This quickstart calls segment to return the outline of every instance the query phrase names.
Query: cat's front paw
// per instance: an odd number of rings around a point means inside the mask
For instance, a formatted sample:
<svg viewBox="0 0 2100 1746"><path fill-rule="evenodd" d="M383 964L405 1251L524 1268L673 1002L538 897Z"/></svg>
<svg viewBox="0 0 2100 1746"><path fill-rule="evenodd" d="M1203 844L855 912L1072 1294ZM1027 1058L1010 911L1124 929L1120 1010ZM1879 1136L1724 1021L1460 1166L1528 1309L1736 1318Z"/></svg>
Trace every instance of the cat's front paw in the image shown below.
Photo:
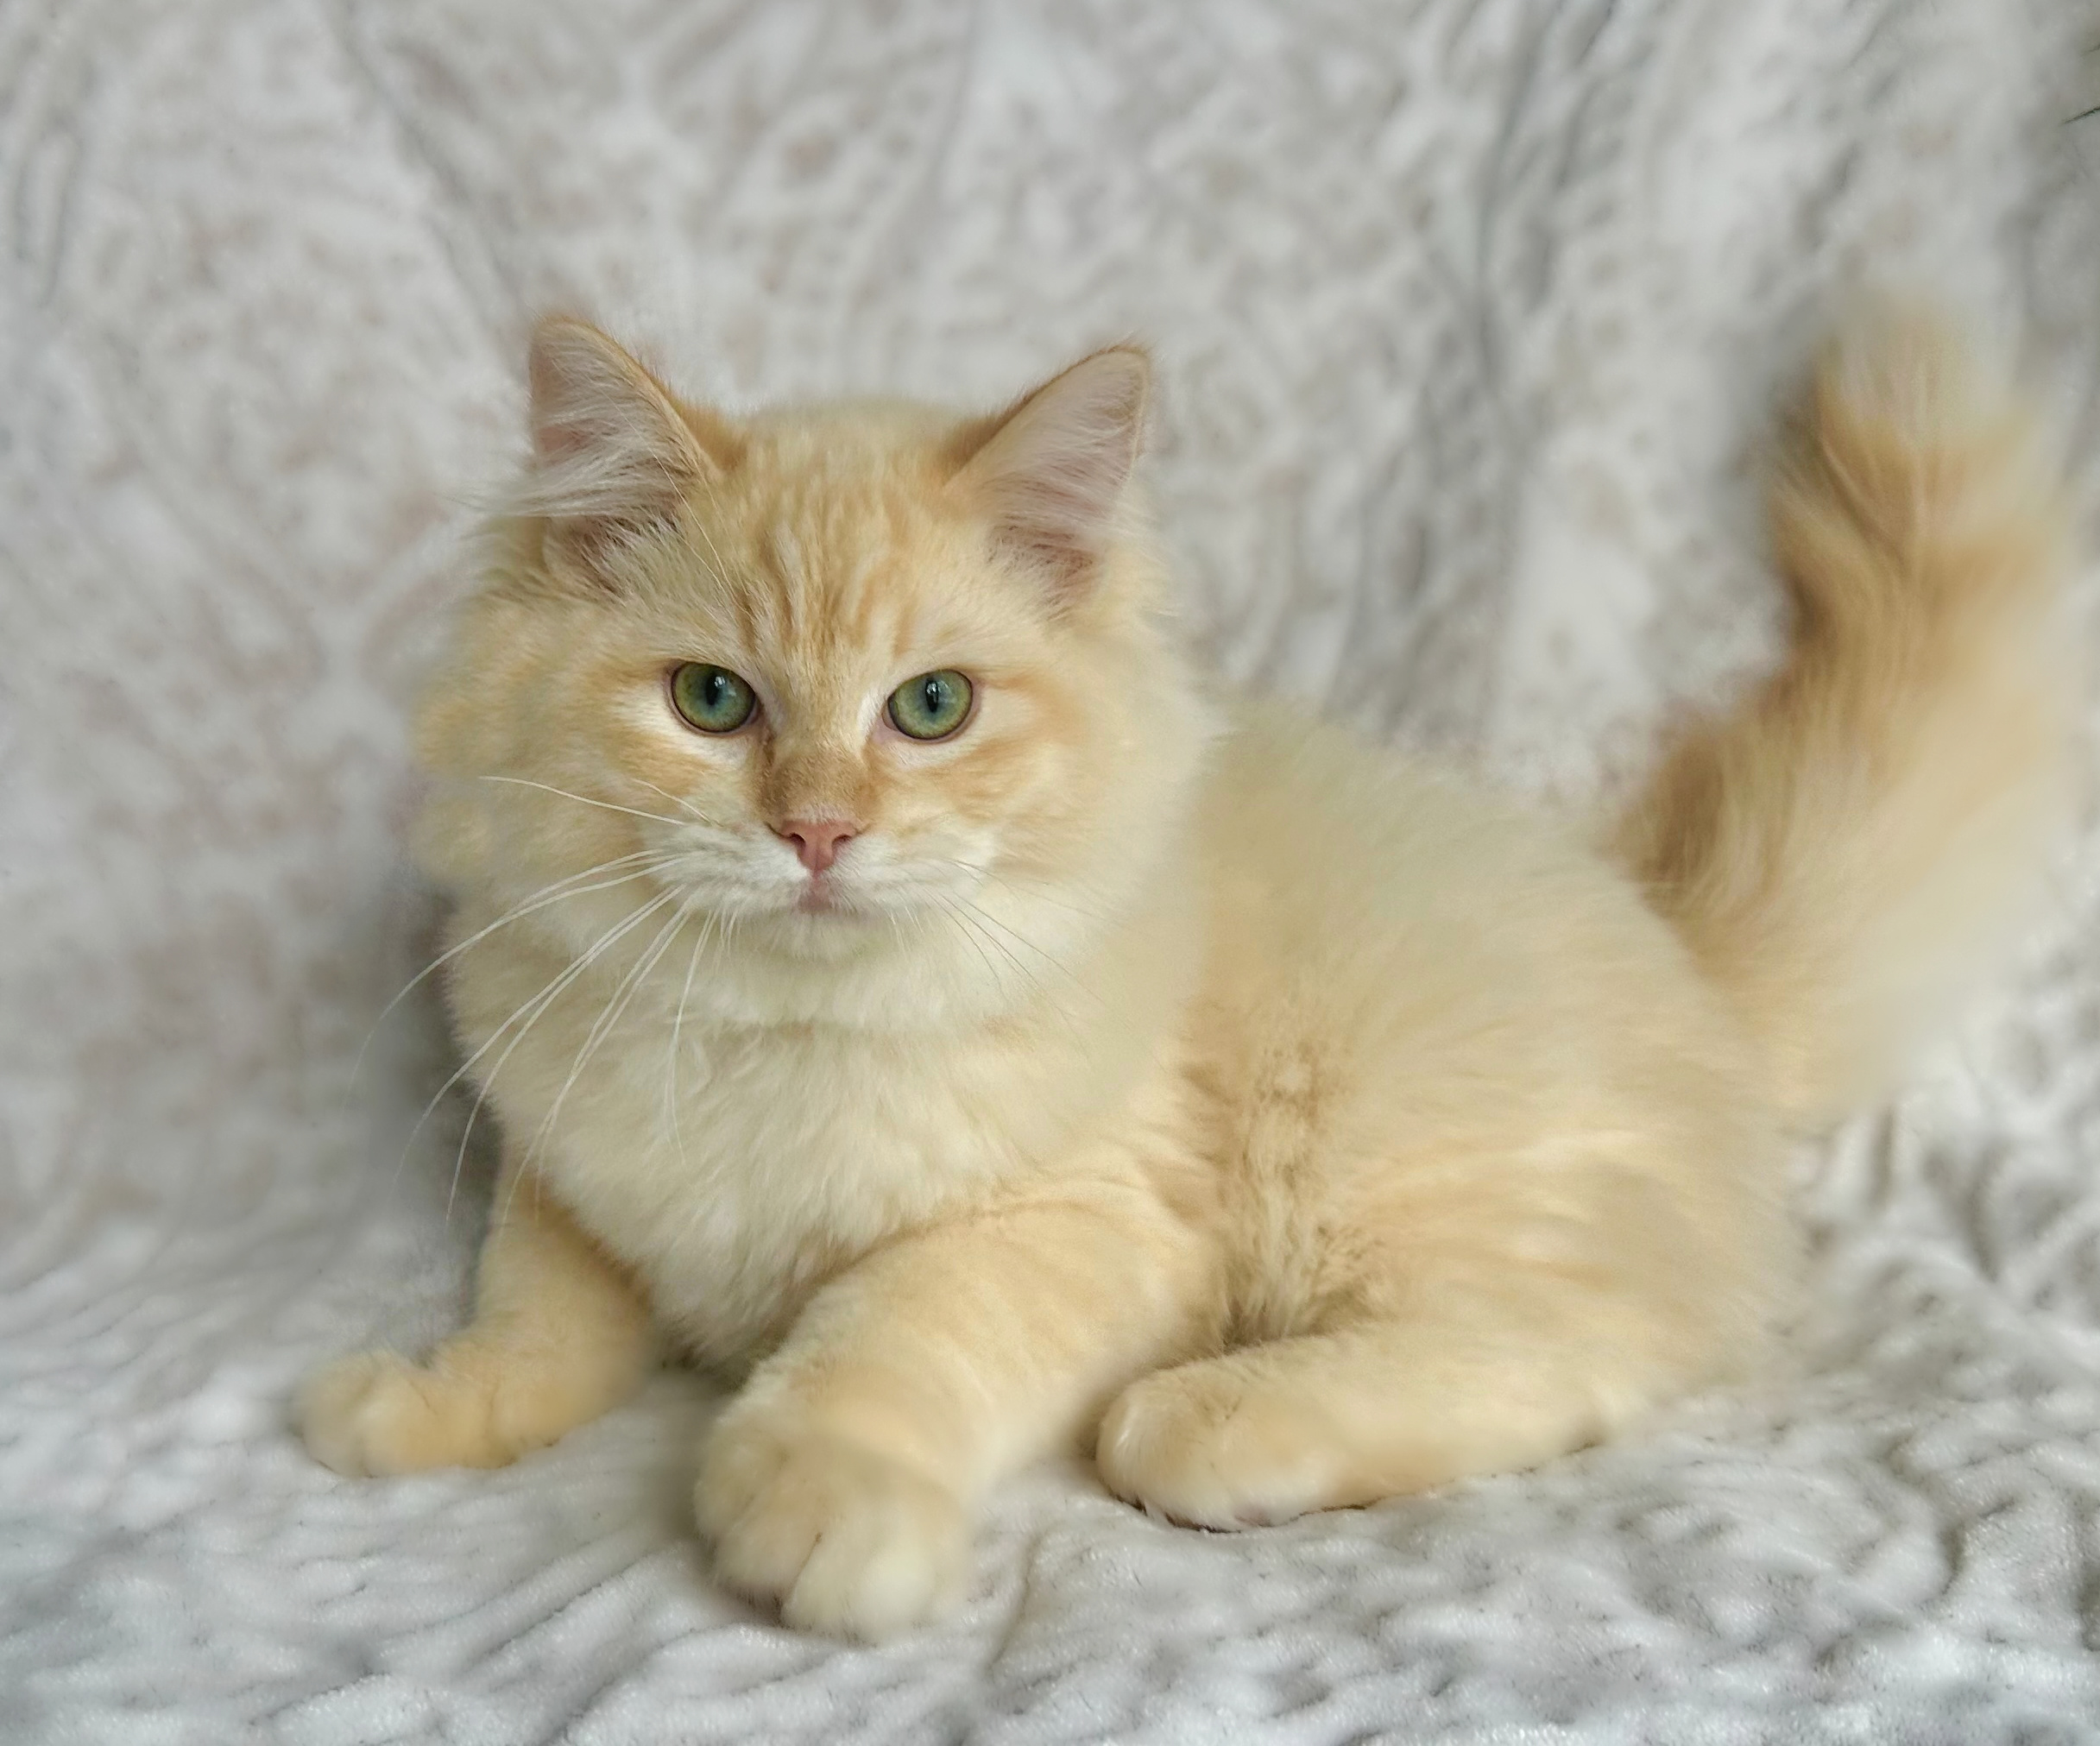
<svg viewBox="0 0 2100 1746"><path fill-rule="evenodd" d="M776 1410L741 1411L733 1405L712 1433L703 1453L695 1503L701 1529L713 1541L717 1573L727 1585L754 1598L778 1603L784 1623L817 1631L877 1642L930 1618L952 1604L968 1572L968 1520L962 1499L938 1482L880 1452Z"/></svg>
<svg viewBox="0 0 2100 1746"><path fill-rule="evenodd" d="M328 1468L350 1477L396 1475L443 1466L494 1468L554 1440L590 1413L573 1398L577 1391L547 1377L506 1373L489 1355L441 1349L430 1365L422 1365L386 1350L356 1353L326 1366L307 1380L294 1402L293 1419L310 1452Z"/></svg>

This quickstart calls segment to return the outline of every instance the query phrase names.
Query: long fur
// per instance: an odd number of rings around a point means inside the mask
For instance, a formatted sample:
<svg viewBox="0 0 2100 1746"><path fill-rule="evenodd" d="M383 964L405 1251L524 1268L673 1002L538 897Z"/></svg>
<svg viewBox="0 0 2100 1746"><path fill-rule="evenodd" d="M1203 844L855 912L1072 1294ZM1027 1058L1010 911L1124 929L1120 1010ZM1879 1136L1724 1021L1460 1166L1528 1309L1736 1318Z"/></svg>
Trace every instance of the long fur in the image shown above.
<svg viewBox="0 0 2100 1746"><path fill-rule="evenodd" d="M1774 546L1795 609L1791 658L1743 711L1687 734L1620 826L1617 848L1765 1048L1775 1097L1795 1122L1813 1126L1856 1107L1882 1089L1920 1027L1945 1011L1947 992L2016 917L2066 805L2077 684L2061 599L2069 549L2064 504L2029 418L1972 365L1952 332L1927 314L1889 309L1831 349L1799 413L1770 494Z"/></svg>
<svg viewBox="0 0 2100 1746"><path fill-rule="evenodd" d="M1574 833L1281 709L1215 698L1179 649L1168 577L1128 479L1146 394L1141 353L1097 353L991 420L877 403L726 419L678 402L610 340L574 322L544 329L533 360L536 457L423 714L426 862L458 895L447 987L470 1080L501 1123L507 1158L470 1327L422 1361L366 1353L321 1372L299 1404L314 1453L350 1473L505 1461L609 1408L666 1345L741 1384L702 1449L695 1510L723 1578L809 1627L878 1637L936 1612L965 1579L972 1510L1002 1472L1076 1440L1117 1494L1176 1520L1231 1528L1536 1462L1627 1427L1659 1400L1754 1362L1788 1268L1781 1185L1788 1135L1870 1094L1896 1058L1921 999L2007 922L2062 793L2072 684L2049 636L2064 558L2055 485L2015 417L1930 325L1896 319L1860 334L1823 365L1775 488L1775 538L1799 619L1790 661L1742 710L1686 738L1601 852ZM678 719L665 676L683 660L728 667L760 698L746 729L710 737ZM975 710L950 741L912 742L883 713L899 684L943 669L970 678ZM851 829L835 864L811 875L784 837L809 819Z"/></svg>

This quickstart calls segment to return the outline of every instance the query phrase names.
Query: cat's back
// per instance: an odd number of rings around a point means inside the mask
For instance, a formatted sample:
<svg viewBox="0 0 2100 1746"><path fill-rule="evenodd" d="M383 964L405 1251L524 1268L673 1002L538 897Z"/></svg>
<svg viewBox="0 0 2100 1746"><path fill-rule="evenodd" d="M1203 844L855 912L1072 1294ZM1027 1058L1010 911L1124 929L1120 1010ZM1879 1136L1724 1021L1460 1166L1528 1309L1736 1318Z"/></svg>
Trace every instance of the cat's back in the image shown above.
<svg viewBox="0 0 2100 1746"><path fill-rule="evenodd" d="M1197 1011L1201 1044L1244 1132L1280 1131L1279 1106L1296 1111L1302 1150L1333 1158L1459 1143L1492 1150L1547 1131L1571 1134L1671 1124L1674 1102L1744 1101L1748 1078L1738 1029L1630 880L1594 853L1570 825L1277 704L1239 704L1211 766L1201 828L1211 910L1207 990Z"/></svg>
<svg viewBox="0 0 2100 1746"><path fill-rule="evenodd" d="M1217 939L1229 959L1234 943L1246 947L1250 960L1346 984L1361 980L1349 967L1377 967L1372 980L1403 968L1416 981L1437 980L1444 947L1463 955L1463 980L1473 982L1492 964L1512 969L1543 953L1681 955L1627 879L1597 856L1568 823L1403 753L1374 745L1287 704L1247 700L1234 703L1208 772L1199 829L1218 910Z"/></svg>

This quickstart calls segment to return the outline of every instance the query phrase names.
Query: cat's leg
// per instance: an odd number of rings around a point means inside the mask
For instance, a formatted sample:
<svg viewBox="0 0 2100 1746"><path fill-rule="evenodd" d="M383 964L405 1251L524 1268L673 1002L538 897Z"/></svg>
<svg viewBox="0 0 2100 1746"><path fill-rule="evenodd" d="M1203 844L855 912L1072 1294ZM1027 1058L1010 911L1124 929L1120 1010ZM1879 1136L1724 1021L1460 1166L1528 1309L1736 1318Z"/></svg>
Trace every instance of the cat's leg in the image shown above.
<svg viewBox="0 0 2100 1746"><path fill-rule="evenodd" d="M1714 1369L1712 1343L1669 1308L1548 1277L1503 1287L1445 1285L1403 1314L1258 1344L1152 1374L1134 1384L1109 1408L1097 1438L1096 1461L1107 1485L1121 1497L1186 1524L1233 1529L1422 1491L1466 1476L1525 1468L1601 1439Z"/></svg>
<svg viewBox="0 0 2100 1746"><path fill-rule="evenodd" d="M508 1163L498 1182L490 1228L480 1255L473 1321L419 1365L388 1350L357 1353L327 1366L309 1379L295 1402L295 1418L311 1453L337 1472L356 1475L394 1474L444 1466L500 1466L604 1413L633 1391L656 1352L649 1313L633 1285L539 1184Z"/></svg>
<svg viewBox="0 0 2100 1746"><path fill-rule="evenodd" d="M994 1207L906 1235L866 1258L818 1292L779 1350L724 1411L704 1446L696 1503L723 1580L745 1593L779 1603L784 1618L802 1627L877 1638L928 1617L952 1598L967 1572L972 1505L995 1477L1081 1434L1111 1393L1146 1366L1189 1350L1208 1272L1195 1239L1148 1194L1132 1188L1060 1201Z"/></svg>

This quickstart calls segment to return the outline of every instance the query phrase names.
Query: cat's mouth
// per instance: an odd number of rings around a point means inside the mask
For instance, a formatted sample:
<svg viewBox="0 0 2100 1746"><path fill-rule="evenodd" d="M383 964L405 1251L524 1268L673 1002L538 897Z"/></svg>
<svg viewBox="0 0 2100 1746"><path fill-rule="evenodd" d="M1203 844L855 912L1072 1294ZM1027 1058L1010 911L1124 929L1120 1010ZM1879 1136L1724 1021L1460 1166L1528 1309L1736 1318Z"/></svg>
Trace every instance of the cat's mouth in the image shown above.
<svg viewBox="0 0 2100 1746"><path fill-rule="evenodd" d="M848 912L845 905L841 903L834 885L822 873L812 875L796 898L793 907L796 913L836 915Z"/></svg>
<svg viewBox="0 0 2100 1746"><path fill-rule="evenodd" d="M814 921L824 932L899 923L971 900L977 880L955 878L955 869L968 865L953 858L875 864L847 856L836 865L810 873L798 867L791 876L777 867L722 856L694 854L665 869L665 883L694 908L746 919L772 917L786 922Z"/></svg>

